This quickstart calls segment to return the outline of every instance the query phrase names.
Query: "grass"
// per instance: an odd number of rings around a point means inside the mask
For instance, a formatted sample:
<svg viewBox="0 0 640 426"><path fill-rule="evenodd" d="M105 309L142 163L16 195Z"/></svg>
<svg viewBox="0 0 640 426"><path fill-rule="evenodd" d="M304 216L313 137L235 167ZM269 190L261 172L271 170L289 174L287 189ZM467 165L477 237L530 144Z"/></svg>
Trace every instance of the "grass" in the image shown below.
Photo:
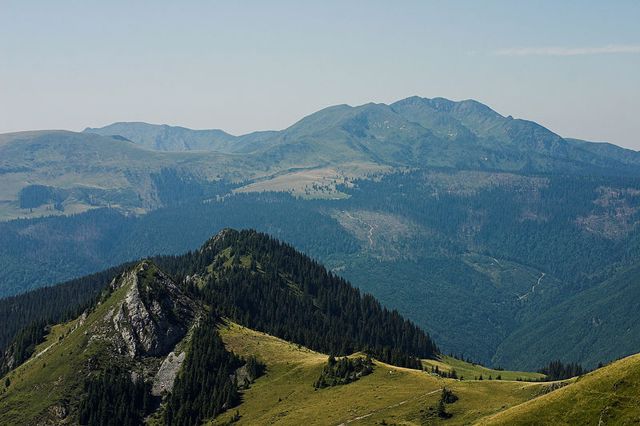
<svg viewBox="0 0 640 426"><path fill-rule="evenodd" d="M489 425L525 425L529 424L556 425L592 424L621 425L640 424L640 358L640 353L620 360L577 379L574 383L493 416L484 419L480 424Z"/></svg>
<svg viewBox="0 0 640 426"><path fill-rule="evenodd" d="M337 190L337 185L344 184L350 179L366 177L370 173L380 173L387 171L387 167L365 162L349 164L349 167L314 167L302 170L284 171L252 182L233 191L237 193L264 192L266 191L287 192L304 199L320 199L331 200L348 198L347 194Z"/></svg>
<svg viewBox="0 0 640 426"><path fill-rule="evenodd" d="M87 359L93 355L101 354L109 358L109 353L104 353L103 341L90 339L91 333L85 334L86 330L92 330L97 327L110 309L124 297L128 287L123 286L117 290L91 313L82 324L80 318L53 327L43 343L39 345L31 358L6 376L12 384L6 389L3 382L0 393L0 424L36 424L49 417L48 409L64 400L64 404L71 408L77 404L77 396L82 390L84 377L77 373L82 370Z"/></svg>
<svg viewBox="0 0 640 426"><path fill-rule="evenodd" d="M551 392L552 383L515 381L514 378L537 379L541 374L493 370L444 356L437 360L424 360L425 366L437 366L442 372L454 369L464 377L501 375L504 380L457 380L443 378L428 372L396 367L376 361L374 372L350 384L316 390L313 386L327 360L327 355L229 322L220 326L221 335L229 349L242 356L256 356L267 365L267 372L243 392L241 405L210 421L209 425L223 425L238 411L240 415L239 425L271 424L290 425L394 424L407 425L438 424L455 425L478 424L495 425L510 424L597 424L601 420L606 424L637 424L640 420L640 397L637 390L640 386L640 354L626 358L575 380L567 381L567 385ZM79 373L91 355L109 356L101 340L90 338L100 326L106 314L126 293L128 287L121 287L100 305L81 324L80 319L54 326L44 342L37 347L35 356L7 376L11 382L8 389L0 382L0 424L36 424L53 419L51 407L65 405L72 413L82 388L83 376ZM445 406L452 418L444 420L437 416L435 408L444 387L452 390L459 398L457 402ZM160 423L159 415L148 419Z"/></svg>
<svg viewBox="0 0 640 426"><path fill-rule="evenodd" d="M517 380L530 381L534 381L545 378L544 374L531 372L513 371L491 369L478 364L473 364L451 357L443 355L438 360L423 360L424 367L428 370L437 366L440 371L449 372L455 370L458 377L463 377L467 380L479 379L481 375L485 381L491 377L495 379L500 375L502 380L508 380L513 381Z"/></svg>
<svg viewBox="0 0 640 426"><path fill-rule="evenodd" d="M379 424L383 421L389 424L419 425L425 423L438 423L442 421L434 413L443 386L452 389L461 398L454 404L448 405L448 409L453 415L445 424L465 424L517 405L540 394L543 384L508 381L461 381L443 378L421 371L396 367L376 361L374 372L351 384L316 390L312 387L327 360L326 355L232 323L221 327L221 335L229 349L242 356L255 355L267 365L267 373L256 381L243 395L243 403L237 408L241 417L238 424L324 425L331 424ZM213 425L226 424L237 410L233 409L212 421Z"/></svg>

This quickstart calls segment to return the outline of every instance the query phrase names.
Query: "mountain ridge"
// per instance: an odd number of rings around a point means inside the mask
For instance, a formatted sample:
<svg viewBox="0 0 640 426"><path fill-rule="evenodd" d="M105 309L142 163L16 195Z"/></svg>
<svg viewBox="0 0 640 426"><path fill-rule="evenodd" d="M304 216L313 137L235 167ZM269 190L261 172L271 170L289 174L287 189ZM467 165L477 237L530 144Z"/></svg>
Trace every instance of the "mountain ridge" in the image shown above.
<svg viewBox="0 0 640 426"><path fill-rule="evenodd" d="M242 360L224 349L216 330L222 317L298 344L339 355L362 351L394 365L421 369L419 358L434 357L439 351L428 335L395 312L384 310L372 296L363 295L344 280L335 277L320 265L286 245L256 232L224 229L204 244L200 250L183 255L143 260L117 274L95 302L79 316L67 323L50 325L50 330L41 329L41 338L21 343L31 357L11 364L0 394L0 418L18 424L37 422L61 423L80 416L81 422L107 415L100 396L117 392L133 392L142 405L114 407L125 412L121 415L139 419L160 408L165 422L182 424L176 419L202 419L222 412L238 403L237 387L239 368L245 365L247 371L260 369L248 358ZM192 392L194 386L218 396L213 406ZM216 368L224 368L216 378L209 375ZM245 372L242 377L253 381L253 373ZM130 380L137 388L128 389ZM216 391L225 395L221 402ZM26 410L23 401L30 401ZM204 372L199 363L208 367Z"/></svg>
<svg viewBox="0 0 640 426"><path fill-rule="evenodd" d="M428 349L416 334L407 334L407 325L397 313L374 310L353 322L347 319L354 309L349 293L358 295L313 261L263 234L224 228L195 251L183 255L141 260L116 273L94 305L69 322L51 325L42 341L32 348L31 357L1 378L0 415L9 424L90 424L114 422L127 425L148 424L265 424L277 419L283 424L326 423L327 418L317 414L331 406L328 416L332 423L360 420L369 425L393 421L408 424L527 424L534 417L545 424L570 423L578 418L590 422L597 418L633 420L640 415L637 404L628 403L640 383L637 367L640 355L622 359L578 378L544 383L540 374L488 369L434 352L411 369L398 366L394 361L404 362L395 351ZM350 382L328 381L323 389L312 385L336 361L330 340L336 338L338 352L352 360L365 359L366 346L343 345L362 326L371 344L386 337L378 331L388 326L396 338L387 349L368 348L391 363L376 358L369 360L370 371ZM344 320L339 328L310 326L300 321L300 334L286 329L287 316L297 316L286 298L278 297L277 309L265 316L261 309L274 306L274 299L264 296L271 291L301 299L315 293L314 305L303 308L306 319L310 309ZM305 341L312 346L326 348L322 353L303 344L309 332L321 339ZM265 333L266 319L273 314L272 333ZM247 285L251 279L262 275L269 279ZM238 287L240 298L228 297L233 288ZM453 394L442 409L442 397ZM328 300L323 297L321 289L330 291Z"/></svg>
<svg viewBox="0 0 640 426"><path fill-rule="evenodd" d="M157 176L170 174L173 186L222 182L238 183L240 192L283 191L306 197L341 197L335 186L347 180L409 168L449 168L463 170L503 171L530 174L567 174L629 176L640 176L640 154L615 148L564 138L531 121L504 117L487 106L472 100L456 102L440 98L411 97L391 104L372 103L356 106L341 105L328 107L307 116L283 130L258 132L234 136L219 130L191 130L183 127L120 122L101 128L88 128L82 133L56 131L0 135L0 175L6 183L0 191L0 218L33 217L51 214L69 214L112 205L135 214L145 213L167 204L161 195ZM319 191L318 186L327 187L327 192Z"/></svg>

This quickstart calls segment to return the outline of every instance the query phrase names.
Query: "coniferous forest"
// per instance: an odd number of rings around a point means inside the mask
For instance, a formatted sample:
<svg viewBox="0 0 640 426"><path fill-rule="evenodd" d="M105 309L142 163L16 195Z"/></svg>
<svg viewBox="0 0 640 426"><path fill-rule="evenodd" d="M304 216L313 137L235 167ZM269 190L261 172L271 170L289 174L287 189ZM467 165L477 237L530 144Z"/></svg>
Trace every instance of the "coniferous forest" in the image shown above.
<svg viewBox="0 0 640 426"><path fill-rule="evenodd" d="M374 297L362 294L343 279L331 273L319 264L286 244L254 231L223 231L220 238L215 238L206 244L204 250L182 256L157 258L160 267L182 277L202 273L206 282L201 291L202 298L217 309L220 314L246 326L322 352L346 355L358 351L368 351L376 358L395 365L421 369L419 359L433 357L438 351L437 346L426 333L394 311L383 308ZM206 274L207 266L212 264L215 271L223 269L224 273ZM240 266L241 258L247 265Z"/></svg>
<svg viewBox="0 0 640 426"><path fill-rule="evenodd" d="M238 231L226 229L208 241L200 250L179 256L159 256L152 261L180 286L184 295L209 312L199 320L189 340L187 354L170 394L163 404L163 423L171 425L190 425L215 416L241 403L239 388L245 386L265 371L265 366L255 357L243 359L227 350L218 332L219 321L226 318L242 325L318 351L344 356L360 351L385 362L399 366L421 369L420 358L436 357L439 350L428 334L396 312L385 308L373 297L362 293L343 279L328 271L320 264L278 240L252 230ZM37 344L43 341L48 326L77 316L85 310L91 312L110 298L116 288L108 283L120 281L131 264L125 265L55 287L43 289L7 300L0 307L0 314L7 316L17 309L33 309L39 305L48 306L51 300L56 305L43 310L38 321L26 323L14 316L5 334L6 346L3 369L14 368L32 355ZM118 368L105 366L101 371L88 373L79 407L79 423L93 425L138 424L158 402L150 396L149 383ZM342 358L328 367L321 384L347 383L372 372L372 360ZM243 366L248 374L238 383L236 371ZM142 302L148 306L155 304L142 292Z"/></svg>
<svg viewBox="0 0 640 426"><path fill-rule="evenodd" d="M357 380L361 377L371 374L373 372L374 366L370 357L357 357L353 359L347 357L337 358L330 356L320 376L314 384L314 388L324 388L334 386L347 384Z"/></svg>
<svg viewBox="0 0 640 426"><path fill-rule="evenodd" d="M577 363L564 363L559 360L551 362L547 365L540 369L539 372L546 375L546 380L562 380L582 375L588 372L583 366Z"/></svg>
<svg viewBox="0 0 640 426"><path fill-rule="evenodd" d="M172 426L187 426L200 423L205 419L214 417L223 411L237 405L240 401L240 396L238 392L238 382L233 372L244 364L243 360L225 349L224 344L217 331L217 318L210 313L197 328L192 338L190 348L181 372L175 383L164 413L164 424Z"/></svg>
<svg viewBox="0 0 640 426"><path fill-rule="evenodd" d="M143 419L153 404L150 394L150 384L139 378L132 380L130 372L113 367L108 367L96 377L87 379L84 386L85 394L80 402L79 411L79 424L84 425L107 426L134 426L142 424Z"/></svg>
<svg viewBox="0 0 640 426"><path fill-rule="evenodd" d="M345 280L326 270L323 266L284 243L258 232L225 230L205 244L202 249L179 256L161 256L153 259L163 270L180 282L189 276L200 275L207 283L200 289L191 288L197 295L216 309L217 313L241 324L326 353L345 355L358 351L367 351L382 361L401 366L421 369L418 359L433 357L438 351L437 346L425 332L396 312L383 308L376 299L355 289ZM30 325L25 316L10 315L17 309L36 310L40 306L45 307L37 317L44 323L55 323L78 315L116 275L131 264L127 264L58 286L42 289L0 302L0 317L11 318L3 336L6 348L22 328ZM41 335L25 341L28 356L28 346L39 339ZM249 262L243 266L239 265L241 257ZM210 265L216 273L208 274Z"/></svg>

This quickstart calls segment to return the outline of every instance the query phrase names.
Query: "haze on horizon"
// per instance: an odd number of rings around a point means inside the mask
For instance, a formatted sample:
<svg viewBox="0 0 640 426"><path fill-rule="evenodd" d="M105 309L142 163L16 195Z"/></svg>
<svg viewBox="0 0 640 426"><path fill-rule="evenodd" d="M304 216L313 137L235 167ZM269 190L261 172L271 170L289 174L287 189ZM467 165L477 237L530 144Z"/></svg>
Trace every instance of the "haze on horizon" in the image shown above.
<svg viewBox="0 0 640 426"><path fill-rule="evenodd" d="M292 1L262 2L155 2L1 1L0 11L0 132L40 129L80 130L120 121L141 121L197 128L219 128L235 134L286 127L306 115L333 104L389 103L412 95L479 100L505 115L533 120L566 137L608 142L640 150L640 25L640 2L545 1L527 5L508 1L472 2L403 1L395 2L330 1L313 4Z"/></svg>

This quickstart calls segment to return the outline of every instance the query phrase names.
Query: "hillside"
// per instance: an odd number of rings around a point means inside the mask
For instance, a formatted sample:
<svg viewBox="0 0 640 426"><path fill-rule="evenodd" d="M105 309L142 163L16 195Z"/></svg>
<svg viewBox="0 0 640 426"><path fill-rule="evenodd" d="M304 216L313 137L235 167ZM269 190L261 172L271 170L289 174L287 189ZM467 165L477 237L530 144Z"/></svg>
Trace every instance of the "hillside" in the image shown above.
<svg viewBox="0 0 640 426"><path fill-rule="evenodd" d="M122 368L130 378L134 373L150 382L161 368L162 359L174 350L187 333L199 311L197 304L190 300L176 284L149 262L143 262L111 282L100 303L79 317L69 322L53 326L43 342L36 347L31 358L3 378L5 388L0 396L0 417L5 424L33 424L37 422L66 422L71 413L77 416L85 396L86 383L99 379L100 375L108 369ZM4 357L10 356L11 347Z"/></svg>
<svg viewBox="0 0 640 426"><path fill-rule="evenodd" d="M556 425L592 424L637 424L640 420L640 399L638 391L640 384L640 355L634 355L615 362L578 379L573 383L560 389L512 408L483 420L480 424L497 425L551 424Z"/></svg>
<svg viewBox="0 0 640 426"><path fill-rule="evenodd" d="M6 295L90 273L127 261L156 254L177 254L202 245L207 237L226 227L251 227L286 240L392 308L431 332L446 353L463 354L486 365L534 370L554 359L581 362L590 367L634 352L640 343L634 303L635 262L640 249L637 222L640 184L637 180L603 177L531 176L507 173L433 170L390 174L374 181L360 180L339 189L350 197L340 200L299 200L285 194L240 194L214 202L179 204L133 218L105 208L82 215L0 223L0 294ZM610 313L626 310L619 320ZM532 355L528 346L539 348Z"/></svg>
<svg viewBox="0 0 640 426"><path fill-rule="evenodd" d="M224 424L230 420L242 424L381 424L528 424L533 416L547 424L592 422L596 419L633 421L637 420L638 355L618 361L579 378L556 382L538 382L545 377L538 373L492 369L442 355L428 335L394 311L384 310L376 300L360 292L293 248L254 231L237 231L226 229L207 241L199 250L178 256L155 257L78 281L94 294L96 286L103 291L80 315L66 322L44 321L33 330L28 317L23 320L29 331L4 348L0 366L9 370L0 383L0 417L3 424L96 424ZM330 374L342 374L326 365L347 365L344 355L354 362L372 357L370 370L342 384ZM57 309L49 309L53 318L65 318L60 309L77 310L83 299L55 299L54 288L47 290L51 300L33 297L29 303L57 303ZM78 286L71 282L60 288L67 291ZM329 385L316 385L323 374Z"/></svg>
<svg viewBox="0 0 640 426"><path fill-rule="evenodd" d="M241 355L254 354L267 365L267 372L243 393L243 403L236 407L240 414L239 424L270 424L274 422L285 425L309 424L318 425L359 424L380 424L383 420L388 424L420 425L425 424L469 424L482 417L529 400L539 394L546 384L511 381L467 380L461 381L443 378L420 371L400 368L376 361L373 373L347 385L315 390L312 385L327 362L327 356L273 337L230 323L221 329L221 335L228 348ZM436 408L443 387L451 388L460 399L446 408L454 415L450 419L440 420L434 413L430 414L429 407ZM211 424L224 424L234 413L230 411ZM457 367L462 367L459 360Z"/></svg>
<svg viewBox="0 0 640 426"><path fill-rule="evenodd" d="M193 151L214 151L224 153L231 153L239 151L234 143L234 137L221 130L194 130L164 125L155 125L144 123L115 123L101 128L86 128L83 133L98 134L104 136L120 136L150 150L174 152Z"/></svg>
<svg viewBox="0 0 640 426"><path fill-rule="evenodd" d="M155 263L147 260L117 272L98 299L78 317L66 323L42 325L25 337L20 335L2 351L0 370L8 369L0 396L0 418L11 424L31 424L37 422L92 422L112 416L115 424L138 424L141 418L151 415L170 424L192 424L195 420L213 416L238 403L238 384L228 376L244 367L250 373L242 373L250 382L259 369L250 356L240 357L224 349L216 331L220 315L295 343L338 355L367 350L372 356L395 365L420 368L419 357L434 357L438 350L429 336L396 313L385 310L370 296L363 296L343 280L331 275L321 266L285 245L255 232L225 230L207 242L201 250L177 257L158 258ZM104 401L104 395L133 400L132 405L121 406L115 401ZM194 389L219 395L213 400L202 400L195 396ZM57 301L74 310L78 301ZM24 318L24 325L32 324L30 318ZM114 405L121 411L112 412Z"/></svg>
<svg viewBox="0 0 640 426"><path fill-rule="evenodd" d="M246 163L242 158L230 157L217 153L166 153L144 149L129 141L117 138L63 131L39 131L6 134L0 135L0 219L5 220L17 217L32 217L80 213L94 208L107 207L128 212L142 213L172 202L171 196L178 190L187 201L190 197L203 198L216 195L221 177L233 178L246 175L237 173L241 168L256 174L260 167Z"/></svg>

